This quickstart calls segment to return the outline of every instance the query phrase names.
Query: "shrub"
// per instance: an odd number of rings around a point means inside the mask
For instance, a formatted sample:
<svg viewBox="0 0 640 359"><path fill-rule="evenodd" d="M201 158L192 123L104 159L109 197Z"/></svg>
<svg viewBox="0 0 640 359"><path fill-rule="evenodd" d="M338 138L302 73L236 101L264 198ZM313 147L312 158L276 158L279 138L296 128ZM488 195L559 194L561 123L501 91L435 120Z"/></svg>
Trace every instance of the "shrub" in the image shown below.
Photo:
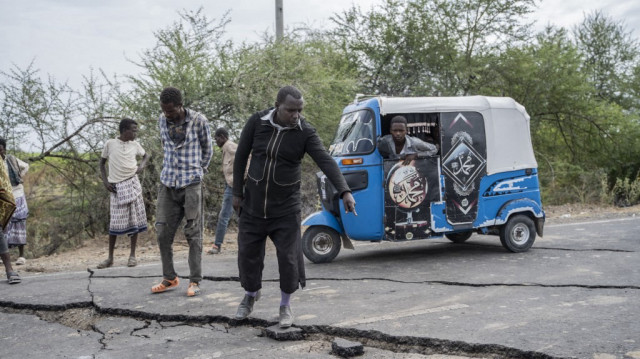
<svg viewBox="0 0 640 359"><path fill-rule="evenodd" d="M634 178L636 179L631 180L628 178L617 178L614 186L611 191L611 197L615 205L623 207L635 205L640 203L640 173Z"/></svg>

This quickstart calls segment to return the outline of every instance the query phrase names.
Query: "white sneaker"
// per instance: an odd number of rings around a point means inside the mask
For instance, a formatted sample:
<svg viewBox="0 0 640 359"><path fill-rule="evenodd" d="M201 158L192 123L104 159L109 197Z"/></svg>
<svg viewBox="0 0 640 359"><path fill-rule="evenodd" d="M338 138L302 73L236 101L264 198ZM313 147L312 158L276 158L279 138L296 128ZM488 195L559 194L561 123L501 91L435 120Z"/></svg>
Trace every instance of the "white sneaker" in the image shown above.
<svg viewBox="0 0 640 359"><path fill-rule="evenodd" d="M16 265L24 265L26 263L26 259L23 257L19 257L16 261Z"/></svg>

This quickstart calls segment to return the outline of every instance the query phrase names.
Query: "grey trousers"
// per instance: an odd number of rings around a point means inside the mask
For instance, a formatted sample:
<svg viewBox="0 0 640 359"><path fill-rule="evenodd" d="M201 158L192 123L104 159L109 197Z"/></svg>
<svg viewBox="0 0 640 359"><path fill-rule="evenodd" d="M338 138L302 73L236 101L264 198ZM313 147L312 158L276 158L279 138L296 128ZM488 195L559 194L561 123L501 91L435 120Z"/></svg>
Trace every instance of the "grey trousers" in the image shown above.
<svg viewBox="0 0 640 359"><path fill-rule="evenodd" d="M173 244L175 235L182 219L187 219L184 228L184 233L189 246L188 262L190 270L190 281L198 283L202 280L201 266L202 246L201 201L202 186L200 182L181 189L171 188L161 185L158 192L156 218L157 240L161 256L163 277L171 280L177 277L174 267L173 258Z"/></svg>

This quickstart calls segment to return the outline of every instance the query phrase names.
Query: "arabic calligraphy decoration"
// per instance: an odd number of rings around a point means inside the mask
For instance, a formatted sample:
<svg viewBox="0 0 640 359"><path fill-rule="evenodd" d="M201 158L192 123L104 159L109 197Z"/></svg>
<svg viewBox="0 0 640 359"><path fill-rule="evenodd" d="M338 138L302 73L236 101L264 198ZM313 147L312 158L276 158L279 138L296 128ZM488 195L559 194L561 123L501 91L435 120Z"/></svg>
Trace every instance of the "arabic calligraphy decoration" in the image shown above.
<svg viewBox="0 0 640 359"><path fill-rule="evenodd" d="M441 134L442 154L442 171L445 176L445 188L447 220L453 224L471 223L477 217L478 190L482 176L486 173L486 142L484 130L484 119L480 113L472 112L456 112L454 113L441 113L442 126L443 130Z"/></svg>
<svg viewBox="0 0 640 359"><path fill-rule="evenodd" d="M388 182L388 190L391 198L399 207L407 209L416 207L422 203L426 197L428 186L426 179L420 175L413 165L408 165L404 166L401 162L394 166L391 171L392 174Z"/></svg>
<svg viewBox="0 0 640 359"><path fill-rule="evenodd" d="M439 157L428 157L415 159L405 166L402 160L383 160L384 172L385 213L384 217L385 229L385 237L389 240L395 241L427 238L430 233L430 203L441 200L439 174Z"/></svg>
<svg viewBox="0 0 640 359"><path fill-rule="evenodd" d="M460 196L468 196L475 188L474 181L484 169L486 165L486 160L474 149L471 136L465 132L458 132L452 138L452 148L445 156L443 160L443 170L454 182L454 190Z"/></svg>

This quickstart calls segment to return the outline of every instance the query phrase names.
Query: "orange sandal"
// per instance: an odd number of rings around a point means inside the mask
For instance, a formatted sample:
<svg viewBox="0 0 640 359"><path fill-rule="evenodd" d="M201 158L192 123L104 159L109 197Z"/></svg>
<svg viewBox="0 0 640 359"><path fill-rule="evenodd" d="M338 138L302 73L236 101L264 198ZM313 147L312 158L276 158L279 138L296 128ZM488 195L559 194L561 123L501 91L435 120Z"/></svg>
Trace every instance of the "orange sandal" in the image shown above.
<svg viewBox="0 0 640 359"><path fill-rule="evenodd" d="M187 292L187 296L192 297L200 294L200 290L199 283L195 282L190 282Z"/></svg>
<svg viewBox="0 0 640 359"><path fill-rule="evenodd" d="M152 287L151 290L154 293L160 293L165 291L169 289L177 287L179 284L179 279L177 276L175 279L171 280L164 278L163 278L162 282Z"/></svg>

